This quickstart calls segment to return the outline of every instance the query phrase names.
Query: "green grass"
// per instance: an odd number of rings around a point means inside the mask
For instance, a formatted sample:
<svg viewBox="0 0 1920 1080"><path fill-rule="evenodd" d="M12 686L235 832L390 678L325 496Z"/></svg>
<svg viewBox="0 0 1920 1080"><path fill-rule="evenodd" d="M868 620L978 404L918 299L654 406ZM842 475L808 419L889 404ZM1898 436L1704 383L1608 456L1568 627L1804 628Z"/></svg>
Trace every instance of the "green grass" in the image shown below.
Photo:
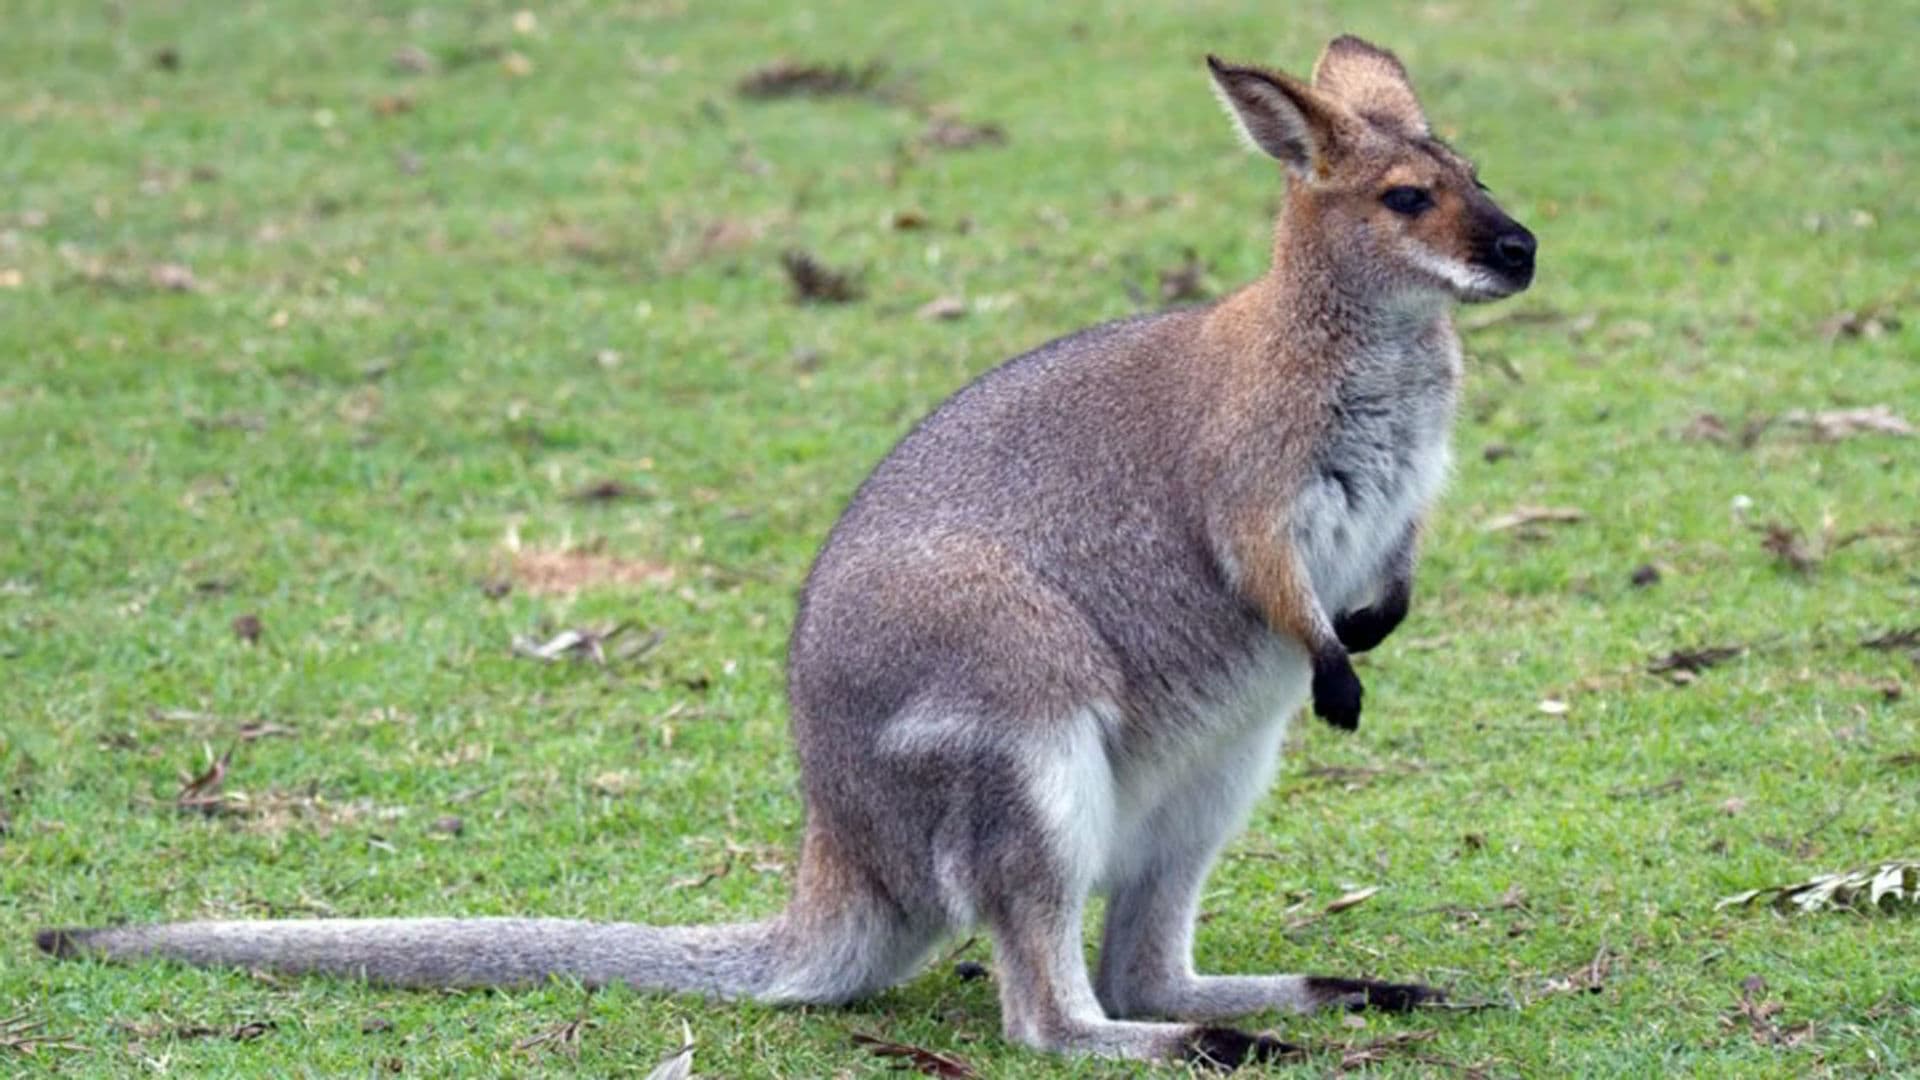
<svg viewBox="0 0 1920 1080"><path fill-rule="evenodd" d="M1543 243L1540 281L1523 299L1467 313L1470 372L1456 480L1434 524L1411 621L1363 667L1371 711L1356 738L1301 724L1276 788L1212 881L1198 947L1205 966L1421 977L1519 1008L1402 1018L1262 1020L1321 1049L1431 1029L1432 1040L1385 1054L1381 1076L1481 1063L1499 1075L1901 1075L1920 1067L1920 919L1712 911L1721 894L1920 849L1919 691L1912 657L1858 645L1920 610L1920 440L1871 435L1825 443L1781 422L1748 447L1682 438L1691 420L1882 404L1920 423L1920 223L1914 200L1920 5L1752 1L1650 5L1151 4L560 3L518 31L512 5L11 3L0 36L0 549L0 1006L88 1050L0 1051L0 1070L56 1074L642 1074L692 1026L704 1075L878 1075L853 1030L956 1054L991 1076L1131 1075L1131 1067L1042 1059L1001 1044L992 988L941 968L855 1009L781 1012L621 993L401 994L340 982L44 962L27 938L40 925L224 915L524 912L653 921L755 916L778 906L800 814L784 732L780 664L796 586L841 503L894 438L967 376L1052 336L1156 302L1158 272L1194 252L1219 290L1260 271L1277 177L1238 149L1198 64L1208 49L1303 70L1330 34L1353 29L1402 52L1436 121ZM672 583L492 597L514 537L528 550L582 547L672 568ZM774 57L887 66L880 99L745 102L734 82ZM510 654L514 636L623 619L665 635L656 652L628 665L539 664ZM791 304L777 256L795 246L862 274L866 298L839 308ZM178 813L179 778L259 721L292 731L238 745L220 816ZM1006 128L1006 145L943 153L918 144L931 108ZM1680 687L1641 670L1670 649L1737 641L1752 649ZM1744 981L1758 975L1794 1044L1768 1045L1737 1012ZM1804 529L1820 565L1795 573L1760 546L1766 521ZM1524 504L1582 508L1581 523L1489 533L1485 520ZM1898 324L1881 336L1827 340L1827 319L1864 308ZM1370 902L1299 928L1289 922L1356 885L1385 886ZM577 1059L526 1039L584 1014ZM178 1028L276 1024L253 1041L180 1037ZM949 323L914 315L936 296L965 296L972 313ZM1605 951L1597 992L1550 992ZM437 59L429 74L396 73L389 57L411 44ZM639 494L601 505L568 496L610 478ZM153 283L160 265L188 267L192 291ZM1889 531L1826 552L1818 536L1830 532ZM248 612L265 627L253 645L231 629ZM1327 1048L1297 1070L1324 1074L1341 1060Z"/></svg>

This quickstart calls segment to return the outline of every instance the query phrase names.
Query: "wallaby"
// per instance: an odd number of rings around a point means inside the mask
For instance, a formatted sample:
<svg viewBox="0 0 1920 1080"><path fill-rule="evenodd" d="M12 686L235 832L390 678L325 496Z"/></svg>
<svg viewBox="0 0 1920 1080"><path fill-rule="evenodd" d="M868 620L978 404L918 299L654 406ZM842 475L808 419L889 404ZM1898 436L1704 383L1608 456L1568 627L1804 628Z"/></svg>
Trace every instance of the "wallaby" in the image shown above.
<svg viewBox="0 0 1920 1080"><path fill-rule="evenodd" d="M1450 306L1511 296L1531 283L1536 239L1492 202L1467 160L1432 135L1403 66L1393 54L1350 36L1327 45L1310 80L1207 58L1216 90L1250 144L1281 163L1288 181L1268 274L1210 305L1120 320L1052 342L992 370L954 395L901 440L859 489L824 543L804 587L787 660L791 719L807 816L792 899L765 921L703 928L516 918L198 922L42 932L37 944L54 955L149 956L295 972L328 972L406 986L525 986L553 977L781 1003L845 1003L908 978L944 936L983 925L995 945L1004 1030L1010 1040L1050 1051L1231 1066L1289 1050L1281 1041L1212 1023L1265 1010L1334 1006L1408 1009L1442 996L1426 986L1304 975L1196 975L1190 953L1202 880L1272 777L1289 718L1305 702L1336 728L1357 728L1363 691L1349 659L1391 634L1408 610L1419 523L1443 483L1462 369ZM1097 972L1090 979L1082 946L1083 911L1096 891L1109 898Z"/></svg>

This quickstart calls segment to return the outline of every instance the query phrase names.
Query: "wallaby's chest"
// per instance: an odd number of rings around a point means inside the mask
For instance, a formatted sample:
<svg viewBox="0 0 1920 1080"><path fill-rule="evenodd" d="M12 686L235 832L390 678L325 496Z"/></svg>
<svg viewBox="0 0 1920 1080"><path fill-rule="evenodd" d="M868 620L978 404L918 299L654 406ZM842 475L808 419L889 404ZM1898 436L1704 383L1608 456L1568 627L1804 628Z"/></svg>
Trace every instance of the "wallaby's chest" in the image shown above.
<svg viewBox="0 0 1920 1080"><path fill-rule="evenodd" d="M1292 513L1291 534L1303 553L1318 596L1332 613L1363 604L1380 581L1386 560L1437 497L1450 465L1450 439L1460 373L1460 347L1450 328L1440 324L1427 333L1374 349L1360 358L1335 396L1330 430L1316 454Z"/></svg>

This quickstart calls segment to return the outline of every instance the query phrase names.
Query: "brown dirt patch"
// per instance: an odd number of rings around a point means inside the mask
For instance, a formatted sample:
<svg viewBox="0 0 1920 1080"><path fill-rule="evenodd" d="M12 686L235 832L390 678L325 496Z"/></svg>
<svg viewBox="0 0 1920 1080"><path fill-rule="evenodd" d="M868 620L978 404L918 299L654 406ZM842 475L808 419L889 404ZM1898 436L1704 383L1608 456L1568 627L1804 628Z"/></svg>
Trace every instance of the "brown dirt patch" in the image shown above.
<svg viewBox="0 0 1920 1080"><path fill-rule="evenodd" d="M535 595L567 595L594 588L645 586L656 587L671 583L675 577L674 568L668 564L589 550L528 548L513 553L510 574L517 586Z"/></svg>

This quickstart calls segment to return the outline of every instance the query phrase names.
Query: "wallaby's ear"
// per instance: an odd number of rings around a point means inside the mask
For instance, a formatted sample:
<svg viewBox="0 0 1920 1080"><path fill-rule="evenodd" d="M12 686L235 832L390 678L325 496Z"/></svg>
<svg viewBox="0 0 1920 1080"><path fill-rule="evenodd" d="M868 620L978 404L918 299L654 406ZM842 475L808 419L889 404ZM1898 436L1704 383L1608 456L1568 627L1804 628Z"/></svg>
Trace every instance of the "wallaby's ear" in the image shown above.
<svg viewBox="0 0 1920 1080"><path fill-rule="evenodd" d="M1405 68L1394 54L1353 36L1343 35L1330 42L1315 65L1312 82L1315 88L1335 98L1373 123L1399 129L1408 134L1424 137L1429 134L1428 125Z"/></svg>
<svg viewBox="0 0 1920 1080"><path fill-rule="evenodd" d="M1307 178L1322 173L1332 150L1337 124L1337 105L1305 83L1281 73L1229 64L1210 54L1207 59L1218 95L1236 121L1241 132L1250 145L1282 162L1291 170Z"/></svg>

